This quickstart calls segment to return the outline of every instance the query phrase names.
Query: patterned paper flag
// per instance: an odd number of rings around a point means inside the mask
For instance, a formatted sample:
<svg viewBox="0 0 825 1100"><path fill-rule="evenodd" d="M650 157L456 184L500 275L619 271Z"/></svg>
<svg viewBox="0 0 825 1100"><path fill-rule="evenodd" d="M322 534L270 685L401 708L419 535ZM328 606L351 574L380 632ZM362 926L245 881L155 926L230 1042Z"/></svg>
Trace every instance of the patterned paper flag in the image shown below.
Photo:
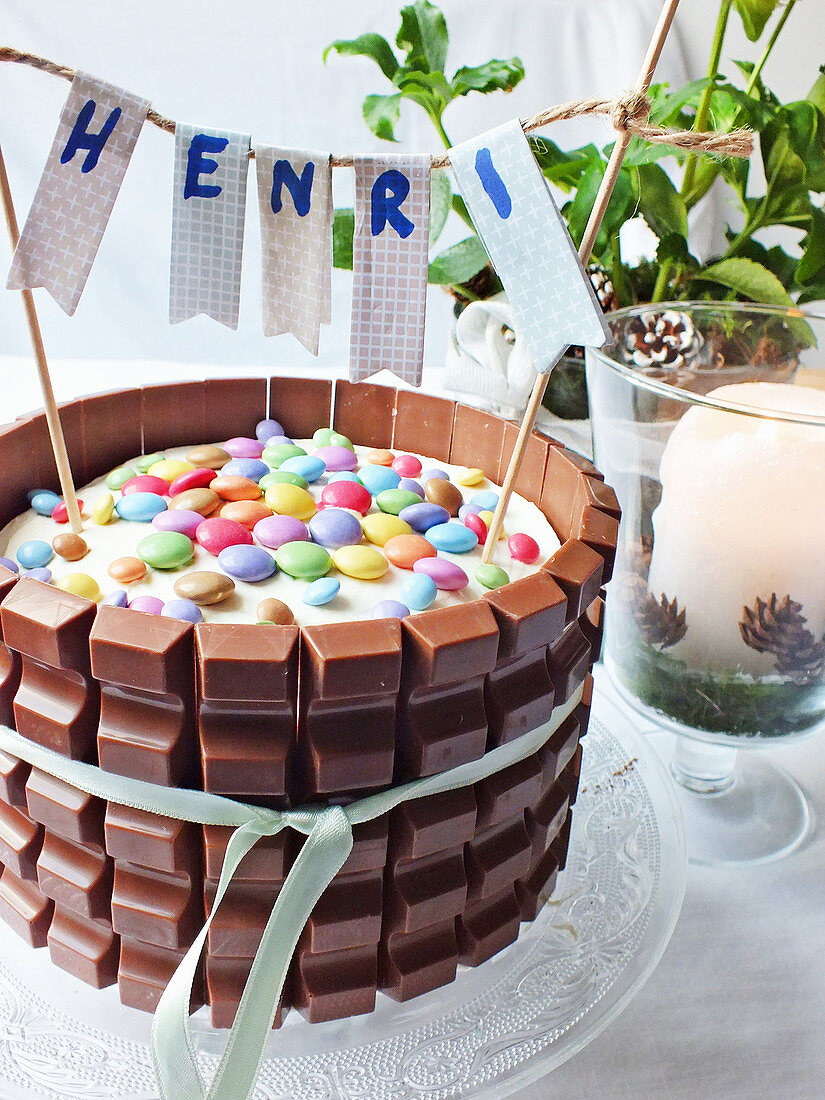
<svg viewBox="0 0 825 1100"><path fill-rule="evenodd" d="M290 332L314 355L318 354L320 324L331 321L331 286L333 209L331 183L330 153L256 146L255 151L262 244L262 298L264 335L269 336Z"/></svg>
<svg viewBox="0 0 825 1100"><path fill-rule="evenodd" d="M44 286L67 314L72 315L76 310L149 107L149 102L82 72L76 72L43 173L9 271L7 289L17 290Z"/></svg>
<svg viewBox="0 0 825 1100"><path fill-rule="evenodd" d="M520 333L529 347L536 371L548 373L571 343L601 348L610 341L609 331L589 279L527 141L520 122L516 119L451 149L450 158L460 190L510 301Z"/></svg>
<svg viewBox="0 0 825 1100"><path fill-rule="evenodd" d="M246 193L251 137L243 134L215 130L177 123L175 133L175 155L170 282L170 323L178 323L203 312L234 330L238 327Z"/></svg>
<svg viewBox="0 0 825 1100"><path fill-rule="evenodd" d="M430 172L430 156L380 156L355 157L356 188L353 264L353 292L349 378L355 382L385 368L413 385L421 385L427 280Z"/></svg>

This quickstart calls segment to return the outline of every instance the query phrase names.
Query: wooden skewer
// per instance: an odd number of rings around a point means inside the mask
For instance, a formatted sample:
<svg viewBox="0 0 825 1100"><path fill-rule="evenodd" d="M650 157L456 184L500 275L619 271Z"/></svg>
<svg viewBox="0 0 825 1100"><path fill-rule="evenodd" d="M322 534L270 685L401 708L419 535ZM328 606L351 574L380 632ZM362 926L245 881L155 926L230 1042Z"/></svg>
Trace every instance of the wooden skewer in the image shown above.
<svg viewBox="0 0 825 1100"><path fill-rule="evenodd" d="M55 399L39 323L32 291L24 288L21 292L40 385L44 402L45 413L61 489L71 530L78 535L82 532L83 527L63 432ZM0 190L12 249L16 249L19 239L19 230L3 155L0 147Z"/></svg>
<svg viewBox="0 0 825 1100"><path fill-rule="evenodd" d="M534 426L550 376L549 372L537 376L527 404L496 508L489 529L482 557L483 564L489 563L496 547L517 476L523 461L527 443ZM586 266L589 260L621 168L631 136L630 130L621 130L617 138L587 224L579 251L579 259ZM648 92L680 0L667 0L664 4L640 71L637 86L642 93Z"/></svg>

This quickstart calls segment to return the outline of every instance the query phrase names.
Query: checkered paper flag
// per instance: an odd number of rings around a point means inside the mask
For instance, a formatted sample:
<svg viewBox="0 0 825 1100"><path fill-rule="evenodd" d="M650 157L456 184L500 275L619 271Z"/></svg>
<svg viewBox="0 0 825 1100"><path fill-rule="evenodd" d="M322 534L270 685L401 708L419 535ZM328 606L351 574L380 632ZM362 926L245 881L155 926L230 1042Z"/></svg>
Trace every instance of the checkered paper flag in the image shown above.
<svg viewBox="0 0 825 1100"><path fill-rule="evenodd" d="M247 181L251 135L204 128L178 123L175 130L175 150L170 277L170 323L177 323L203 313L233 329L238 327Z"/></svg>
<svg viewBox="0 0 825 1100"><path fill-rule="evenodd" d="M524 134L520 121L516 119L451 149L450 158L458 186L513 308L518 331L524 338L538 373L549 373L571 343L599 348L610 342L610 333L589 279Z"/></svg>
<svg viewBox="0 0 825 1100"><path fill-rule="evenodd" d="M9 271L6 288L16 290L44 287L68 315L74 315L90 272L149 107L148 101L82 72L75 73L51 149Z"/></svg>
<svg viewBox="0 0 825 1100"><path fill-rule="evenodd" d="M427 284L430 180L430 157L425 155L355 156L356 189L353 252L353 291L349 378L356 382L385 368L412 385L421 385Z"/></svg>
<svg viewBox="0 0 825 1100"><path fill-rule="evenodd" d="M262 302L264 335L271 336L288 332L295 336L311 354L318 355L320 325L331 322L331 289L333 212L330 153L256 146L255 152L262 245Z"/></svg>

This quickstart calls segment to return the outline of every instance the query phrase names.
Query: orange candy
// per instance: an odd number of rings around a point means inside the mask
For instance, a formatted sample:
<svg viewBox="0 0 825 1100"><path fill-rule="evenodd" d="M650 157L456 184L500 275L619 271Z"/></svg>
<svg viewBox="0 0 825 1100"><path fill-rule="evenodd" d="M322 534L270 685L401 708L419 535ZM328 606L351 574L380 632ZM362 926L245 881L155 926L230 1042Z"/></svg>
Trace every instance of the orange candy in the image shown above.
<svg viewBox="0 0 825 1100"><path fill-rule="evenodd" d="M121 557L111 562L108 568L109 575L115 580L126 585L142 579L147 571L146 565L141 559L134 557Z"/></svg>
<svg viewBox="0 0 825 1100"><path fill-rule="evenodd" d="M259 486L252 480L242 476L217 476L210 484L209 488L221 498L226 501L257 500L263 495Z"/></svg>
<svg viewBox="0 0 825 1100"><path fill-rule="evenodd" d="M394 453L390 451L382 449L377 449L369 452L366 457L366 463L376 465L386 466L390 467L395 459Z"/></svg>
<svg viewBox="0 0 825 1100"><path fill-rule="evenodd" d="M415 562L423 558L436 557L437 552L434 546L422 536L417 534L402 534L391 537L383 546L383 551L388 560L397 567L411 570Z"/></svg>
<svg viewBox="0 0 825 1100"><path fill-rule="evenodd" d="M259 520L274 515L272 509L261 500L242 499L230 501L222 505L219 512L221 517L236 521L248 529L251 530Z"/></svg>

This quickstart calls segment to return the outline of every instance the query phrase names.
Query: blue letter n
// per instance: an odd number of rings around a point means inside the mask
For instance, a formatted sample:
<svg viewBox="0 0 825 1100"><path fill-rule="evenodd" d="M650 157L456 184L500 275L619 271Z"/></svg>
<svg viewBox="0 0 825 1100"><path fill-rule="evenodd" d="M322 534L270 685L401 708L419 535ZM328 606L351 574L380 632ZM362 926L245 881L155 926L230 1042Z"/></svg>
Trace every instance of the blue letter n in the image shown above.
<svg viewBox="0 0 825 1100"><path fill-rule="evenodd" d="M94 169L106 143L121 115L121 108L117 107L112 110L98 134L89 133L87 129L92 120L96 107L95 100L88 100L79 113L60 158L62 164L69 163L79 149L89 150L81 167L82 173L88 173Z"/></svg>
<svg viewBox="0 0 825 1100"><path fill-rule="evenodd" d="M311 202L311 193L314 175L314 163L308 160L299 177L288 160L282 159L275 162L273 168L273 181L270 202L273 213L279 213L282 208L282 191L284 184L290 193L297 213L301 218L309 213Z"/></svg>

